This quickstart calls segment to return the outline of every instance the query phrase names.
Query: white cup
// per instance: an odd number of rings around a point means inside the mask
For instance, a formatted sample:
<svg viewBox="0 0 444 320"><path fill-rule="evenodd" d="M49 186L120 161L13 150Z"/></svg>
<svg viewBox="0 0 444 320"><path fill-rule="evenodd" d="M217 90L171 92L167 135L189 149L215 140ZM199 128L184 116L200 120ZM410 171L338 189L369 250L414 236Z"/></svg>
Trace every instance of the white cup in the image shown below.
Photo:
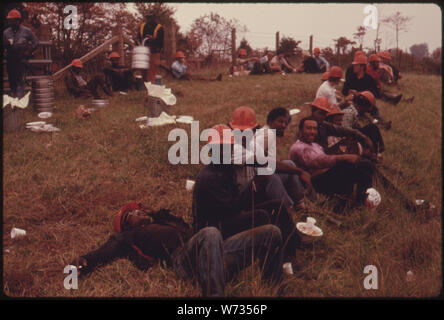
<svg viewBox="0 0 444 320"><path fill-rule="evenodd" d="M315 225L316 221L314 218L310 217L308 217L306 221L306 229L307 233L311 233L312 232L314 228L314 223Z"/></svg>
<svg viewBox="0 0 444 320"><path fill-rule="evenodd" d="M195 181L191 180L186 180L186 190L188 191L192 191L195 183Z"/></svg>
<svg viewBox="0 0 444 320"><path fill-rule="evenodd" d="M283 264L283 269L284 273L289 274L294 274L291 262L288 262Z"/></svg>
<svg viewBox="0 0 444 320"><path fill-rule="evenodd" d="M22 237L26 236L26 231L22 229L16 228L12 228L11 233L11 238L13 239L17 237Z"/></svg>

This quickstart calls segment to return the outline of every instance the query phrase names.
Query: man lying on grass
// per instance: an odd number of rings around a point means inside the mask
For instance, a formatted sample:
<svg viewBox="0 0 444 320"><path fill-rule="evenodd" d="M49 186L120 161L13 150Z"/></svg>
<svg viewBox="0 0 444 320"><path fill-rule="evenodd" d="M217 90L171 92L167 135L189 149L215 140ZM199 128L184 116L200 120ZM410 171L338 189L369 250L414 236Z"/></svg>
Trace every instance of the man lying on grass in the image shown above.
<svg viewBox="0 0 444 320"><path fill-rule="evenodd" d="M298 140L293 145L290 149L289 156L296 164L309 172L312 176L312 183L315 190L320 193L330 196L339 195L344 199L352 199L352 206L364 204L367 197L366 190L372 186L372 179L375 168L374 164L370 161L362 158L358 155L354 154L332 155L325 154L324 149L314 141L318 133L318 122L316 118L312 117L306 117L301 120L299 126ZM356 196L353 198L353 193L354 185L357 185ZM342 202L337 210L343 209L346 202Z"/></svg>

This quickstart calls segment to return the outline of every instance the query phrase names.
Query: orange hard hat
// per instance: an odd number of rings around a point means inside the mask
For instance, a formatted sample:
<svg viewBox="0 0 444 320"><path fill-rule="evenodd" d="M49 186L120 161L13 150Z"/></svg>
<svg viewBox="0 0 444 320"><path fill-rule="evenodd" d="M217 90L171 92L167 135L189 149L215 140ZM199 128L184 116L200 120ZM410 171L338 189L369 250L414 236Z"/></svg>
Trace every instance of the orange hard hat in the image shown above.
<svg viewBox="0 0 444 320"><path fill-rule="evenodd" d="M325 111L330 112L330 103L326 97L318 97L320 98L316 98L311 104L313 106Z"/></svg>
<svg viewBox="0 0 444 320"><path fill-rule="evenodd" d="M247 53L246 49L241 49L243 48L239 49L239 55L245 55L246 57Z"/></svg>
<svg viewBox="0 0 444 320"><path fill-rule="evenodd" d="M319 53L322 51L318 48L314 48L313 52L315 53Z"/></svg>
<svg viewBox="0 0 444 320"><path fill-rule="evenodd" d="M370 102L371 106L374 106L375 104L375 98L373 94L369 91L362 91L364 92L359 92L358 94L363 96Z"/></svg>
<svg viewBox="0 0 444 320"><path fill-rule="evenodd" d="M121 226L122 221L121 221L124 214L129 211L139 210L141 209L138 203L136 202L130 202L118 211L114 219L113 226L114 224L114 230L118 233L122 232L122 224Z"/></svg>
<svg viewBox="0 0 444 320"><path fill-rule="evenodd" d="M359 64L359 65L363 64L366 65L367 63L367 57L364 55L359 55L355 56L353 61L352 64L354 65Z"/></svg>
<svg viewBox="0 0 444 320"><path fill-rule="evenodd" d="M377 61L379 62L380 61L380 57L376 54L371 54L369 57L368 62Z"/></svg>
<svg viewBox="0 0 444 320"><path fill-rule="evenodd" d="M10 10L7 16L7 19L21 19L22 17L19 11L15 9Z"/></svg>
<svg viewBox="0 0 444 320"><path fill-rule="evenodd" d="M354 54L354 58L359 55L364 55L365 56L366 55L364 51L360 50L357 50Z"/></svg>
<svg viewBox="0 0 444 320"><path fill-rule="evenodd" d="M236 108L233 113L231 122L229 123L232 129L241 129L239 130L251 129L256 128L258 124L256 120L256 116L255 111L251 108L246 106L243 106Z"/></svg>
<svg viewBox="0 0 444 320"><path fill-rule="evenodd" d="M185 56L183 52L181 51L177 51L176 54L175 58L177 59L180 58L185 58Z"/></svg>
<svg viewBox="0 0 444 320"><path fill-rule="evenodd" d="M328 117L336 115L344 114L344 112L335 104L336 105L331 105L330 110L327 114L327 118Z"/></svg>
<svg viewBox="0 0 444 320"><path fill-rule="evenodd" d="M223 124L220 124L213 126L212 129L216 130L218 134L217 138L212 136L212 135L209 136L207 144L213 144L211 145L217 144L221 145L222 144L234 144L234 137L231 129L227 126Z"/></svg>
<svg viewBox="0 0 444 320"><path fill-rule="evenodd" d="M390 57L390 52L386 51L380 51L382 52L378 52L377 55L382 58L385 59L390 60L391 56Z"/></svg>
<svg viewBox="0 0 444 320"><path fill-rule="evenodd" d="M329 76L329 72L327 71L328 72L324 72L322 76L321 80L325 81L328 80Z"/></svg>
<svg viewBox="0 0 444 320"><path fill-rule="evenodd" d="M329 72L329 77L331 77L342 78L343 74L342 69L340 67L336 66L332 66Z"/></svg>
<svg viewBox="0 0 444 320"><path fill-rule="evenodd" d="M110 59L115 58L120 58L120 55L116 52L113 51L113 53L112 51L109 57Z"/></svg>
<svg viewBox="0 0 444 320"><path fill-rule="evenodd" d="M72 62L72 66L80 68L83 68L83 64L81 60L79 59L74 59Z"/></svg>

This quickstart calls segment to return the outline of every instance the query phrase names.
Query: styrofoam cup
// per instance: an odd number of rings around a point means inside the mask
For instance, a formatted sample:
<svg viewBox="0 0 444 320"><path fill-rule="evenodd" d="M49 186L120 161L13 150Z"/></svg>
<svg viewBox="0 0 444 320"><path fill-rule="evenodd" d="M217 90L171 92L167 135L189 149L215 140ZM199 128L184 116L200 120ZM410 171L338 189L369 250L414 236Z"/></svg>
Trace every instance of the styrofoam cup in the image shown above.
<svg viewBox="0 0 444 320"><path fill-rule="evenodd" d="M314 218L310 217L308 217L306 221L306 229L308 233L311 233L312 232L314 228L314 223L315 225L316 221Z"/></svg>
<svg viewBox="0 0 444 320"><path fill-rule="evenodd" d="M13 239L17 237L22 237L26 236L26 230L21 229L17 228L12 228L11 233L11 238Z"/></svg>
<svg viewBox="0 0 444 320"><path fill-rule="evenodd" d="M286 262L288 263L284 263L283 266L284 273L289 274L294 274L291 262Z"/></svg>
<svg viewBox="0 0 444 320"><path fill-rule="evenodd" d="M195 183L195 181L191 180L186 180L186 190L188 191L192 191Z"/></svg>

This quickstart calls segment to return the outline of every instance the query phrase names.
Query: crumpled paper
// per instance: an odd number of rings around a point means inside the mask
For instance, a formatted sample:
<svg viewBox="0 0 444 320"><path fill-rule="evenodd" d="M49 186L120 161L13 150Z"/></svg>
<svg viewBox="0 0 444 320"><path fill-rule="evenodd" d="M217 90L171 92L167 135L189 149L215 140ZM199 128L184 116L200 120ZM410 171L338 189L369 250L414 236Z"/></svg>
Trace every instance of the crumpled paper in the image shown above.
<svg viewBox="0 0 444 320"><path fill-rule="evenodd" d="M160 116L155 118L145 117L147 116L141 117L136 119L136 121L146 121L146 124L139 125L139 127L143 129L146 128L154 126L159 126L169 124L180 123L191 124L191 122L195 120L192 116L188 116L182 115L178 117L174 115L169 115L165 112L163 112L159 115Z"/></svg>
<svg viewBox="0 0 444 320"><path fill-rule="evenodd" d="M46 123L42 121L31 125L27 124L25 128L29 129L34 132L56 132L60 131L60 129L56 127L55 127L51 124L46 124Z"/></svg>
<svg viewBox="0 0 444 320"><path fill-rule="evenodd" d="M3 97L3 108L10 104L11 106L11 108L17 107L23 109L27 107L29 103L29 97L31 92L29 91L25 96L20 99L11 97L8 95L4 94Z"/></svg>
<svg viewBox="0 0 444 320"><path fill-rule="evenodd" d="M76 116L80 119L86 119L90 118L91 114L91 113L84 105L80 105L77 109L76 112Z"/></svg>
<svg viewBox="0 0 444 320"><path fill-rule="evenodd" d="M161 99L166 105L175 105L177 101L175 95L171 93L171 89L165 87L165 85L159 85L151 84L151 82L144 82L145 86L148 92L148 95L154 97Z"/></svg>

